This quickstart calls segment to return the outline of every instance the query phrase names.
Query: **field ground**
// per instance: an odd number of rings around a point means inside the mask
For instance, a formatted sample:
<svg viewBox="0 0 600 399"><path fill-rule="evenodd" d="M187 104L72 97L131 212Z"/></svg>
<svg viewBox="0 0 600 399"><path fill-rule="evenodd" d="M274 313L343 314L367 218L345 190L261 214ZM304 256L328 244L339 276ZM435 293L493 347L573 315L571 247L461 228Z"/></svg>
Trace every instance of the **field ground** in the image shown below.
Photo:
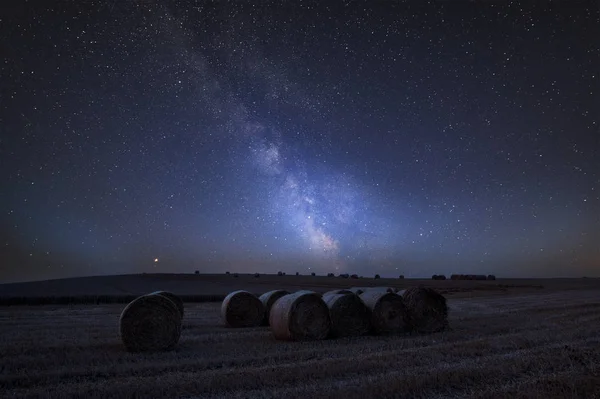
<svg viewBox="0 0 600 399"><path fill-rule="evenodd" d="M487 295L497 295L535 293L542 289L546 292L568 290L595 289L600 288L600 278L558 279L501 279L494 281L440 281L409 279L375 279L371 278L347 279L337 277L313 276L294 276L261 275L259 279L249 275L240 274L237 278L232 275L156 274L138 274L136 275L101 276L62 279L22 283L0 284L0 305L24 304L105 303L128 302L137 296L157 290L166 290L181 296L188 302L201 302L222 300L227 293L240 289L244 289L259 295L273 289L285 289L292 291L306 289L322 292L332 289L352 287L385 286L397 288L405 288L419 284L433 287L449 297L469 297Z"/></svg>
<svg viewBox="0 0 600 399"><path fill-rule="evenodd" d="M85 305L0 306L0 397L101 398L137 397L144 398L361 398L600 398L600 289L597 282L579 280L579 290L576 281L529 283L530 289L507 288L489 296L486 291L461 291L469 297L449 296L451 331L431 335L371 336L310 342L282 342L274 340L268 328L230 329L221 326L218 303L187 303L180 343L174 352L133 355L124 351L118 335L118 320L123 304ZM441 288L460 283L467 289L473 282L436 282Z"/></svg>

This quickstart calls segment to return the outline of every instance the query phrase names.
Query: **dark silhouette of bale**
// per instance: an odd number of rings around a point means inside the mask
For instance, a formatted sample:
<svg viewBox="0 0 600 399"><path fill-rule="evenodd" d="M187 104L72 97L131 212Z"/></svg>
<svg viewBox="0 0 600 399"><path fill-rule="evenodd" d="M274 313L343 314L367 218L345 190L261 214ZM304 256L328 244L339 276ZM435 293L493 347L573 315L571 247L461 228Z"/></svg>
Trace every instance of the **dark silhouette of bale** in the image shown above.
<svg viewBox="0 0 600 399"><path fill-rule="evenodd" d="M181 333L181 315L175 303L164 295L144 295L135 299L126 306L120 315L120 333L121 339L127 351L132 352L147 352L172 350L178 343Z"/></svg>
<svg viewBox="0 0 600 399"><path fill-rule="evenodd" d="M324 297L330 295L354 295L356 294L352 291L348 289L340 289L336 290L332 290L324 293L323 296Z"/></svg>
<svg viewBox="0 0 600 399"><path fill-rule="evenodd" d="M225 274L228 275L231 273L228 271L226 271Z"/></svg>
<svg viewBox="0 0 600 399"><path fill-rule="evenodd" d="M363 288L357 287L353 287L347 290L350 291L357 295L358 295L362 294L365 290Z"/></svg>
<svg viewBox="0 0 600 399"><path fill-rule="evenodd" d="M226 296L221 307L221 312L222 318L226 326L236 328L251 327L255 327L260 325L263 319L265 310L263 303L254 295L246 291L240 290L232 292Z"/></svg>
<svg viewBox="0 0 600 399"><path fill-rule="evenodd" d="M283 296L290 294L287 290L272 290L261 295L259 298L263 305L265 310L263 319L262 324L266 326L269 325L269 321L270 311L275 301Z"/></svg>
<svg viewBox="0 0 600 399"><path fill-rule="evenodd" d="M335 277L334 273L329 273L328 272L327 277Z"/></svg>
<svg viewBox="0 0 600 399"><path fill-rule="evenodd" d="M362 336L369 332L370 328L370 320L371 316L368 308L360 298L360 297L351 293L352 294L339 294L325 295L323 298L328 307L331 320L331 325L330 336L335 337Z"/></svg>
<svg viewBox="0 0 600 399"><path fill-rule="evenodd" d="M397 294L384 291L369 290L364 292L360 296L361 299L369 309L371 313L371 324L373 332L378 334L391 333L397 333L407 329L407 317L402 298Z"/></svg>
<svg viewBox="0 0 600 399"><path fill-rule="evenodd" d="M373 277L376 279L380 279L380 275L378 274L377 274Z"/></svg>
<svg viewBox="0 0 600 399"><path fill-rule="evenodd" d="M487 278L487 280L496 280L496 279L495 275L488 275Z"/></svg>
<svg viewBox="0 0 600 399"><path fill-rule="evenodd" d="M316 273L312 272L311 275L311 276L315 277L313 276L316 276Z"/></svg>
<svg viewBox="0 0 600 399"><path fill-rule="evenodd" d="M400 279L404 279L405 278L404 275L400 275L399 278Z"/></svg>
<svg viewBox="0 0 600 399"><path fill-rule="evenodd" d="M183 319L184 313L184 304L182 299L178 296L170 292L166 291L155 291L148 295L161 295L166 297L169 299L176 305L181 316Z"/></svg>
<svg viewBox="0 0 600 399"><path fill-rule="evenodd" d="M442 331L448 327L448 308L445 297L432 288L420 286L416 287L411 287L407 289L401 294L408 314L409 326L412 331L423 333L432 333Z"/></svg>
<svg viewBox="0 0 600 399"><path fill-rule="evenodd" d="M199 275L199 270L195 270L194 274L197 275Z"/></svg>
<svg viewBox="0 0 600 399"><path fill-rule="evenodd" d="M281 297L274 303L271 309L269 323L275 338L279 340L293 340L297 341L310 340L321 340L326 338L329 334L331 326L331 321L329 313L329 309L321 297L314 292L308 291L298 291L298 292Z"/></svg>

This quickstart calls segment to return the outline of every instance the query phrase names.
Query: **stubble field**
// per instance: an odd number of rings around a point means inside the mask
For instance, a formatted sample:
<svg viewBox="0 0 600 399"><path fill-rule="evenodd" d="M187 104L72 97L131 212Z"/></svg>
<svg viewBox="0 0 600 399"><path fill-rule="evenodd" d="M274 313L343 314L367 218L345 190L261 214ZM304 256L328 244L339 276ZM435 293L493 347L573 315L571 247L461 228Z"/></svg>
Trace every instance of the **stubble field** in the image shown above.
<svg viewBox="0 0 600 399"><path fill-rule="evenodd" d="M427 335L371 336L310 342L276 342L267 328L233 329L222 327L219 311L220 303L187 303L180 342L175 351L163 353L133 354L124 351L118 333L118 321L123 304L15 306L0 307L0 397L101 398L135 397L202 398L410 398L600 398L600 291L588 284L577 290L536 289L525 292L510 290L497 295L448 295L450 331Z"/></svg>

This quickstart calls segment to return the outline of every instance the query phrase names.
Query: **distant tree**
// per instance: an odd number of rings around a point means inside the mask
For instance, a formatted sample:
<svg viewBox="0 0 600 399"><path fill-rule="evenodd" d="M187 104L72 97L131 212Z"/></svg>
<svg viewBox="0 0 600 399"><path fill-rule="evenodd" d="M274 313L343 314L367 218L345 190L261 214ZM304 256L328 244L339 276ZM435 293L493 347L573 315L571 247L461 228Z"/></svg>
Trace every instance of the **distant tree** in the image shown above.
<svg viewBox="0 0 600 399"><path fill-rule="evenodd" d="M339 277L344 278L349 278L349 275L346 273L342 274L340 274Z"/></svg>
<svg viewBox="0 0 600 399"><path fill-rule="evenodd" d="M228 271L226 271L225 274L228 275L231 273Z"/></svg>
<svg viewBox="0 0 600 399"><path fill-rule="evenodd" d="M236 278L240 276L239 275L238 273L234 273L234 275L232 275Z"/></svg>
<svg viewBox="0 0 600 399"><path fill-rule="evenodd" d="M193 272L197 275L199 275L199 270L195 270L195 272Z"/></svg>
<svg viewBox="0 0 600 399"><path fill-rule="evenodd" d="M283 272L283 276L287 275L285 274L287 273Z"/></svg>
<svg viewBox="0 0 600 399"><path fill-rule="evenodd" d="M259 278L260 276L260 274L259 273L255 273L254 276L255 278Z"/></svg>
<svg viewBox="0 0 600 399"><path fill-rule="evenodd" d="M405 278L404 275L400 275L399 278L400 279L404 279Z"/></svg>
<svg viewBox="0 0 600 399"><path fill-rule="evenodd" d="M299 272L296 272L295 275L298 276L300 275Z"/></svg>
<svg viewBox="0 0 600 399"><path fill-rule="evenodd" d="M491 275L491 274L487 276L487 280L496 280L496 279L495 275Z"/></svg>
<svg viewBox="0 0 600 399"><path fill-rule="evenodd" d="M435 275L432 276L432 280L437 280L438 279L438 275L433 274Z"/></svg>
<svg viewBox="0 0 600 399"><path fill-rule="evenodd" d="M353 279L358 279L358 275L357 274L353 274L349 277Z"/></svg>
<svg viewBox="0 0 600 399"><path fill-rule="evenodd" d="M283 276L283 272L280 271L276 274L279 276Z"/></svg>
<svg viewBox="0 0 600 399"><path fill-rule="evenodd" d="M335 277L334 273L328 273L328 275L326 276L331 277Z"/></svg>
<svg viewBox="0 0 600 399"><path fill-rule="evenodd" d="M311 276L316 276L316 274L317 273L313 272L312 271Z"/></svg>
<svg viewBox="0 0 600 399"><path fill-rule="evenodd" d="M380 279L380 275L378 274L377 274L373 277L376 279Z"/></svg>

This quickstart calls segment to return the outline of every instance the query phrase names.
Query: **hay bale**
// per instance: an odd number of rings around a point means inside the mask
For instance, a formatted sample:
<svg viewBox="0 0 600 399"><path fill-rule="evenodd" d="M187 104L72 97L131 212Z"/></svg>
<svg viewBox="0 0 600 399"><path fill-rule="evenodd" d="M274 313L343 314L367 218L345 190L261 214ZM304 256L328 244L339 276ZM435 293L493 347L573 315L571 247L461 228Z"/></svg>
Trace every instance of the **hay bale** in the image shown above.
<svg viewBox="0 0 600 399"><path fill-rule="evenodd" d="M353 287L349 289L347 289L357 295L361 295L365 290L365 289L358 287Z"/></svg>
<svg viewBox="0 0 600 399"><path fill-rule="evenodd" d="M329 309L323 300L317 293L309 291L298 291L298 292L281 297L274 303L271 309L269 321L272 331L276 339L281 340L321 340L326 338L330 332L331 324Z"/></svg>
<svg viewBox="0 0 600 399"><path fill-rule="evenodd" d="M221 309L221 316L226 326L235 328L252 327L260 326L264 316L265 308L262 302L254 295L248 291L238 290L227 295L222 304Z"/></svg>
<svg viewBox="0 0 600 399"><path fill-rule="evenodd" d="M265 310L262 325L269 325L269 317L272 306L275 301L283 296L290 294L288 291L282 290L272 290L261 295L259 298L263 305Z"/></svg>
<svg viewBox="0 0 600 399"><path fill-rule="evenodd" d="M320 296L324 295L321 293L316 292L311 290L298 290L300 291L296 291L295 294L314 294Z"/></svg>
<svg viewBox="0 0 600 399"><path fill-rule="evenodd" d="M176 305L179 311L182 318L183 318L184 314L184 304L181 298L178 296L170 292L166 291L156 291L149 294L150 295L161 295L168 298L169 299Z"/></svg>
<svg viewBox="0 0 600 399"><path fill-rule="evenodd" d="M402 297L394 293L383 291L369 290L359 296L371 312L371 323L373 332L378 334L391 333L396 333L401 332L407 329L407 316Z"/></svg>
<svg viewBox="0 0 600 399"><path fill-rule="evenodd" d="M333 290L326 292L322 295L323 297L331 295L354 295L356 294L352 291L347 289L340 289L336 290Z"/></svg>
<svg viewBox="0 0 600 399"><path fill-rule="evenodd" d="M359 296L351 294L336 294L324 296L324 300L329 309L331 321L331 325L330 336L335 337L361 336L369 332L371 325L371 315L369 310Z"/></svg>
<svg viewBox="0 0 600 399"><path fill-rule="evenodd" d="M412 331L423 333L432 333L442 331L448 327L448 308L445 297L432 288L419 286L409 288L404 291L402 296L409 318L409 326Z"/></svg>
<svg viewBox="0 0 600 399"><path fill-rule="evenodd" d="M178 342L181 334L181 315L176 304L170 299L162 295L144 295L135 299L124 308L120 316L120 335L125 348L130 352L142 352L172 350Z"/></svg>

